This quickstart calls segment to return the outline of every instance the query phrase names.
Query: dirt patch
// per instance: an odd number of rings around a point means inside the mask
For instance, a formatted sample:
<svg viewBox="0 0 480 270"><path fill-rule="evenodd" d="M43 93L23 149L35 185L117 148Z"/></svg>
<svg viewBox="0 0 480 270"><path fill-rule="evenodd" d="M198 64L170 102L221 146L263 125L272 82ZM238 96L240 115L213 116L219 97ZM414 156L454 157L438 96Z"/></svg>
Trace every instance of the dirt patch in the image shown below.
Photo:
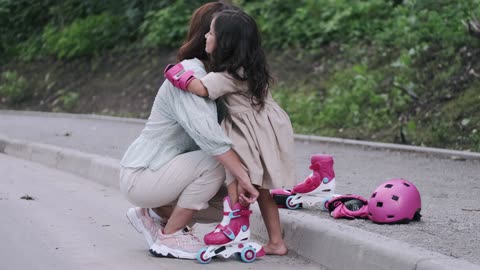
<svg viewBox="0 0 480 270"><path fill-rule="evenodd" d="M31 94L31 98L14 105L0 103L0 108L8 109L44 111L65 111L75 113L90 113L144 118L148 117L152 103L159 87L164 80L163 71L166 64L175 62L175 51L146 50L117 53L110 53L101 57L77 59L69 61L62 61L49 59L27 63L12 63L0 69L0 71L13 70L28 80L28 90ZM276 83L304 80L311 71L320 65L317 61L312 61L306 64L293 53L272 56L270 64ZM64 100L69 93L78 93L73 106L66 106Z"/></svg>
<svg viewBox="0 0 480 270"><path fill-rule="evenodd" d="M144 51L140 52L114 53L101 57L86 59L78 59L70 61L44 60L26 64L22 63L12 63L2 70L15 70L28 80L29 90L32 94L32 98L14 106L2 104L3 108L45 111L67 111L75 113L90 113L119 115L137 117L146 117L158 88L163 81L163 70L166 64L175 61L175 52L169 51ZM79 93L73 106L65 108L61 98L69 93Z"/></svg>

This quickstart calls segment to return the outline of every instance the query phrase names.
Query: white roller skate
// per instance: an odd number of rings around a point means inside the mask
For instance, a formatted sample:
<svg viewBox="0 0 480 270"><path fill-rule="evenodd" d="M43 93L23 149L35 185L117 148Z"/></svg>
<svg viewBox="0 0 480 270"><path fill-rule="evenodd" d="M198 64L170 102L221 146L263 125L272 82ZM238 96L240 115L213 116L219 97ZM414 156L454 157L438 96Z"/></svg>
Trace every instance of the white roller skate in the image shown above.
<svg viewBox="0 0 480 270"><path fill-rule="evenodd" d="M335 194L335 175L333 167L333 157L329 155L322 155L318 154L311 157L311 164L310 169L312 170L312 174L301 183L297 184L291 191L287 190L273 190L272 194L277 203L280 207L284 206L289 209L297 209L304 206L311 207L318 205L320 205L323 211L327 211L325 204L331 198L339 195Z"/></svg>
<svg viewBox="0 0 480 270"><path fill-rule="evenodd" d="M236 253L243 262L252 262L258 257L264 256L265 253L262 246L249 240L250 236L249 217L252 211L245 207L241 206L238 202L232 206L229 196L224 198L224 216L221 223L216 226L215 230L205 235L204 240L205 244L208 246L200 250L197 254L197 260L201 263L209 263L213 257L220 256L227 258Z"/></svg>

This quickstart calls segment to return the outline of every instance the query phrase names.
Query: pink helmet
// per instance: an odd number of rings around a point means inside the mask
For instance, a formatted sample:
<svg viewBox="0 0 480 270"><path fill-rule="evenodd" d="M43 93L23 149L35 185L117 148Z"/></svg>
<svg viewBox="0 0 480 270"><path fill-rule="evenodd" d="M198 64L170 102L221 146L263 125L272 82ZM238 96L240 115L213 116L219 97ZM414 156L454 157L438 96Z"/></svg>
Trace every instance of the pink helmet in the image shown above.
<svg viewBox="0 0 480 270"><path fill-rule="evenodd" d="M413 220L420 220L421 200L419 191L414 184L404 179L392 179L380 185L373 193L368 203L368 215L369 219L376 223L407 223Z"/></svg>

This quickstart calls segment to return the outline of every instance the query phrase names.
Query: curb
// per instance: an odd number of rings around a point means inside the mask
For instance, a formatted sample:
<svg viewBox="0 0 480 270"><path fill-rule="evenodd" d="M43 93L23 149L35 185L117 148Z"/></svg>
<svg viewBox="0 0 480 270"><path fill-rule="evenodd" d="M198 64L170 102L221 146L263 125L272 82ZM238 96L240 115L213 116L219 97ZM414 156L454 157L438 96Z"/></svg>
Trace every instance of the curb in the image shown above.
<svg viewBox="0 0 480 270"><path fill-rule="evenodd" d="M453 258L396 240L328 220L306 214L300 211L280 210L281 221L284 232L284 239L291 250L303 257L329 269L353 269L364 270L377 269L384 270L402 270L406 269L419 270L480 270L480 266L476 265L464 260ZM92 154L88 154L72 149L43 144L10 139L0 134L0 152L12 156L35 162L89 179L109 187L119 188L118 183L120 167L119 160ZM259 210L255 205L251 219L252 233L261 238L268 235Z"/></svg>
<svg viewBox="0 0 480 270"><path fill-rule="evenodd" d="M11 139L5 136L0 134L0 152L15 157L20 158L34 162L63 171L69 172L78 176L99 182L105 186L119 188L118 182L120 169L119 160L114 159L93 154L84 153L73 149L65 148L39 143L34 143Z"/></svg>
<svg viewBox="0 0 480 270"><path fill-rule="evenodd" d="M299 141L310 142L327 143L331 143L344 145L349 146L369 148L374 149L378 149L395 151L425 154L435 156L454 159L459 159L480 160L480 153L476 152L462 151L445 149L429 147L423 147L406 145L365 141L346 139L327 137L309 135L305 135L295 134L295 139Z"/></svg>
<svg viewBox="0 0 480 270"><path fill-rule="evenodd" d="M299 211L281 211L280 215L285 240L289 248L293 250L300 255L328 269L344 269L367 270L377 269L386 270L479 270L480 266L476 265L464 260L453 258L380 235L369 232L350 226L337 223L333 221L306 214ZM257 209L251 219L252 228L256 228L254 233L259 236L264 236L268 235L260 214Z"/></svg>

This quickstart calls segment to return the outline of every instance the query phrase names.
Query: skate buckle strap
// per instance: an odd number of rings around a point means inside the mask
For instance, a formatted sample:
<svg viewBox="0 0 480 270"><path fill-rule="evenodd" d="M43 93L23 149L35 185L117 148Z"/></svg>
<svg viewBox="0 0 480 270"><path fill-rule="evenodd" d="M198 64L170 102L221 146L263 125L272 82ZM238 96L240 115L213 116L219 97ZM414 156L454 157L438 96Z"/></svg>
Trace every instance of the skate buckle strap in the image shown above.
<svg viewBox="0 0 480 270"><path fill-rule="evenodd" d="M179 63L175 65L171 64L167 65L167 66L164 71L164 76L176 87L182 90L187 91L187 87L190 82L194 79L195 79L194 74L194 72L190 70L185 70L182 64L180 63Z"/></svg>
<svg viewBox="0 0 480 270"><path fill-rule="evenodd" d="M237 218L243 216L251 216L249 215L253 212L251 210L239 209L235 210L233 210L229 212L224 212L225 217L226 216L229 216L231 218Z"/></svg>
<svg viewBox="0 0 480 270"><path fill-rule="evenodd" d="M224 235L225 234L230 240L234 240L235 239L235 235L233 231L227 226L223 226L221 229Z"/></svg>

